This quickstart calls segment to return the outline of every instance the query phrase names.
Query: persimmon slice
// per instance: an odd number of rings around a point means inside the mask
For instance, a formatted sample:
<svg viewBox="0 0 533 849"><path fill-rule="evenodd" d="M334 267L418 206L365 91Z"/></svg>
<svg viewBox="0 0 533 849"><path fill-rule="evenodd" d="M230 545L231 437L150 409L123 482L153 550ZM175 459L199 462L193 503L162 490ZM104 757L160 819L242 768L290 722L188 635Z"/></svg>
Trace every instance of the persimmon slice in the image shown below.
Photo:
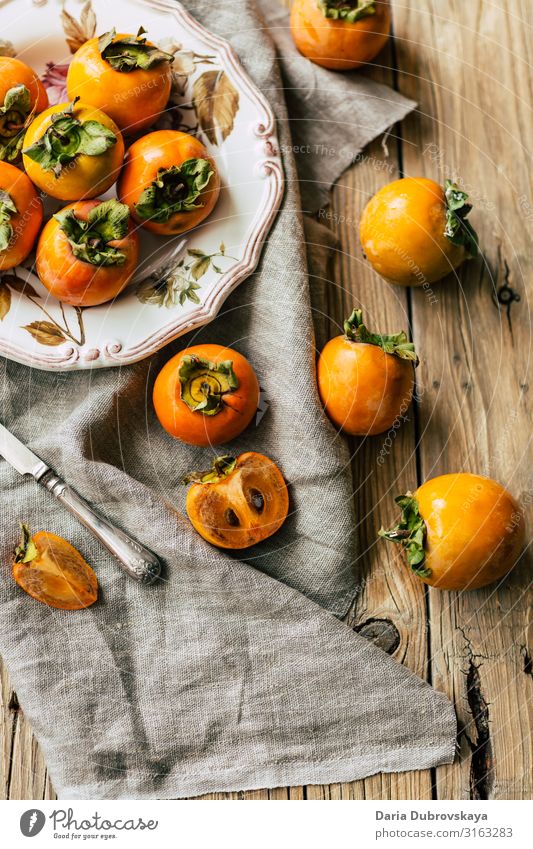
<svg viewBox="0 0 533 849"><path fill-rule="evenodd" d="M64 539L49 532L41 531L32 536L27 526L22 525L22 540L16 551L12 572L14 580L27 593L35 599L51 607L64 610L78 610L91 606L98 598L98 583L95 573L75 548Z"/></svg>

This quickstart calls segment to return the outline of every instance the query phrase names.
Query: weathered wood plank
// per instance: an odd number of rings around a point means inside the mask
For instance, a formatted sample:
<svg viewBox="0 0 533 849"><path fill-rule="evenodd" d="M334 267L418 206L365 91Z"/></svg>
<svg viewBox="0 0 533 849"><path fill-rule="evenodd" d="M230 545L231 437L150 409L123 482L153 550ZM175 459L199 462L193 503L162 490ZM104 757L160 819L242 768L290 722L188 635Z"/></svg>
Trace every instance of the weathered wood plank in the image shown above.
<svg viewBox="0 0 533 849"><path fill-rule="evenodd" d="M529 146L531 135L531 46L528 3L521 1L453 3L444 7L436 0L421 0L416 4L394 3L401 90L420 101L420 113L403 123L405 173L438 178L461 175L475 205L472 219L479 232L485 259L469 263L458 276L434 287L436 301L430 304L426 293L418 291L412 295L414 332L423 356L420 372L424 393L420 407L422 478L462 469L486 474L508 485L530 517L533 498L531 470L531 403L526 379L531 355L531 321L526 288L532 277L531 228L533 201ZM531 658L531 558L529 554L502 587L464 594L430 593L431 649L434 684L454 697L463 729L460 764L438 770L438 798L532 798L533 748L530 744L533 682L527 658ZM515 292L522 298L507 309L497 303Z"/></svg>

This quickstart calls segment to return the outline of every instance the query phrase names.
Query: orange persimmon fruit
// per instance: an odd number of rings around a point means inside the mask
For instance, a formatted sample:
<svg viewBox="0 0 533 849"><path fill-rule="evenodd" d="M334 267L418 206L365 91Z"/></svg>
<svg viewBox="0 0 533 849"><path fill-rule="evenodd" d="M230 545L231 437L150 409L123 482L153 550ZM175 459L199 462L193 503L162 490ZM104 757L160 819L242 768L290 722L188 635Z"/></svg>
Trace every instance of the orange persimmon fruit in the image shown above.
<svg viewBox="0 0 533 849"><path fill-rule="evenodd" d="M418 361L413 344L409 342L404 331L390 336L370 333L363 323L362 310L354 310L344 325L345 334L331 339L320 354L317 366L317 376L319 393L326 412L333 423L348 434L360 436L379 434L391 428L395 422L405 415L411 401L414 385L413 367Z"/></svg>
<svg viewBox="0 0 533 849"><path fill-rule="evenodd" d="M391 13L389 0L294 0L291 11L290 26L293 39L298 50L306 57L316 64L332 70L354 70L373 60L388 41L391 23Z"/></svg>
<svg viewBox="0 0 533 849"><path fill-rule="evenodd" d="M404 178L385 185L373 196L364 209L360 224L360 236L364 254L377 272L389 282L404 286L423 286L438 281L458 267L468 257L477 255L478 237L467 219L471 206L467 201L468 195L448 179L444 187L427 178Z"/></svg>
<svg viewBox="0 0 533 849"><path fill-rule="evenodd" d="M177 235L198 226L212 211L218 199L220 188L220 181L216 164L203 144L197 139L185 133L171 130L160 130L146 135L133 143L127 152L117 187L117 194L120 200L128 205L135 220L149 231L161 235Z"/></svg>
<svg viewBox="0 0 533 849"><path fill-rule="evenodd" d="M130 217L128 207L113 199L106 201L96 200L74 202L54 215L43 228L36 250L36 271L42 283L54 297L63 302L76 306L94 306L114 299L127 285L136 269L139 253L139 240Z"/></svg>
<svg viewBox="0 0 533 849"><path fill-rule="evenodd" d="M248 360L234 349L214 344L201 344L184 349L168 361L159 373L154 384L153 401L156 414L162 426L168 433L186 443L203 446L216 445L230 441L238 436L250 423L257 409L259 401L259 385L254 371Z"/></svg>
<svg viewBox="0 0 533 849"><path fill-rule="evenodd" d="M522 552L525 536L523 512L511 494L499 483L489 478L469 473L453 473L436 477L424 483L414 492L395 498L402 511L400 522L390 530L380 529L380 536L403 546L410 566L414 573L429 585L446 590L467 590L480 588L499 580L511 570Z"/></svg>
<svg viewBox="0 0 533 849"><path fill-rule="evenodd" d="M33 598L51 607L64 610L77 610L87 608L98 599L98 582L94 572L81 555L69 542L50 532L40 531L32 536L27 526L22 524L22 540L15 553L15 559L12 569L13 578L22 589Z"/></svg>
<svg viewBox="0 0 533 849"><path fill-rule="evenodd" d="M89 105L75 101L59 104L44 111L31 123L24 138L23 161L25 171L38 188L57 200L70 201L93 198L106 192L116 180L121 169L124 156L124 144L121 132L112 119L103 112Z"/></svg>
<svg viewBox="0 0 533 849"><path fill-rule="evenodd" d="M225 455L214 460L210 471L203 473L194 473L186 478L185 482L193 482L186 496L186 510L193 527L205 540L218 547L229 549L242 549L247 548L269 537L279 530L287 517L289 504L287 485L280 470L272 460L258 452L246 452L235 458Z"/></svg>
<svg viewBox="0 0 533 849"><path fill-rule="evenodd" d="M15 166L0 161L0 271L4 271L15 267L24 261L31 251L41 227L43 216L43 207L42 202L33 185L27 176Z"/></svg>
<svg viewBox="0 0 533 849"><path fill-rule="evenodd" d="M19 160L23 141L26 128L34 115L41 112L48 107L49 103L45 88L35 72L25 64L17 59L0 55L0 160L8 162L15 162Z"/></svg>
<svg viewBox="0 0 533 849"><path fill-rule="evenodd" d="M129 34L118 34L113 30L97 38L93 38L84 43L72 57L67 76L67 89L69 98L80 97L82 101L108 114L125 134L135 133L148 127L156 121L166 107L170 95L172 78L171 64L174 60L174 56L161 50L145 39L141 30L136 36Z"/></svg>

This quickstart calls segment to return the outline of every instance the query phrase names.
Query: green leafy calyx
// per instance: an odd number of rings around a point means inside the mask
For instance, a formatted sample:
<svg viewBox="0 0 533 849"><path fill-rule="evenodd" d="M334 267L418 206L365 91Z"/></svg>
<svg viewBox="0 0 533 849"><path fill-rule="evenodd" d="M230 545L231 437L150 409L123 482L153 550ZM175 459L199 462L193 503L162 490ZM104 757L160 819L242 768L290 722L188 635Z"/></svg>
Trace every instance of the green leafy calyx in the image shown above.
<svg viewBox="0 0 533 849"><path fill-rule="evenodd" d="M102 58L110 64L113 69L122 72L130 72L136 69L148 70L163 62L173 63L175 55L163 51L156 47L148 44L146 39L142 37L146 31L141 27L136 36L126 36L116 40L116 32L114 28L100 37L97 42Z"/></svg>
<svg viewBox="0 0 533 849"><path fill-rule="evenodd" d="M162 223L168 221L171 216L177 213L190 211L202 207L202 203L197 202L201 193L207 186L214 172L210 162L204 159L189 159L179 166L172 166L167 169L159 169L155 180L144 190L135 206L137 214L141 219Z"/></svg>
<svg viewBox="0 0 533 849"><path fill-rule="evenodd" d="M79 98L75 98L64 111L52 114L51 123L41 138L22 153L38 163L43 170L54 172L55 176L59 177L64 166L70 163L79 155L97 156L102 154L115 144L117 139L112 130L95 120L81 121L74 114L75 104Z"/></svg>
<svg viewBox="0 0 533 849"><path fill-rule="evenodd" d="M129 212L129 207L115 199L102 202L90 210L86 221L77 217L74 210L70 209L58 213L54 216L68 240L74 256L84 262L98 266L104 266L123 265L126 259L126 254L109 243L113 241L123 239L128 232Z"/></svg>
<svg viewBox="0 0 533 849"><path fill-rule="evenodd" d="M401 544L405 549L409 565L414 573L420 577L425 578L430 577L432 571L425 567L425 546L427 531L425 522L420 514L417 499L408 491L405 495L398 496L395 500L402 510L402 514L399 523L390 530L380 529L379 536L393 542Z"/></svg>
<svg viewBox="0 0 533 849"><path fill-rule="evenodd" d="M7 90L3 104L0 108L0 161L14 162L18 160L22 146L25 132L34 115L34 110L31 109L30 91L21 83Z"/></svg>
<svg viewBox="0 0 533 849"><path fill-rule="evenodd" d="M216 363L205 360L193 355L187 355L182 358L178 374L181 387L181 398L192 411L211 416L215 415L222 410L224 403L224 395L238 389L239 383L233 369L233 365L231 360Z"/></svg>
<svg viewBox="0 0 533 849"><path fill-rule="evenodd" d="M22 523L20 524L21 532L21 541L15 550L15 563L27 563L34 559L38 556L38 552L31 535L28 525Z"/></svg>
<svg viewBox="0 0 533 849"><path fill-rule="evenodd" d="M226 477L234 471L236 466L236 458L230 455L223 455L213 459L210 469L206 471L192 472L183 478L183 484L194 483L198 483L209 484L216 483Z"/></svg>
<svg viewBox="0 0 533 849"><path fill-rule="evenodd" d="M376 0L318 0L318 6L324 16L334 20L342 20L351 23L355 23L365 17L376 14Z"/></svg>
<svg viewBox="0 0 533 849"><path fill-rule="evenodd" d="M363 323L362 310L353 310L350 316L344 323L344 329L346 337L352 341L375 345L380 347L384 352L413 362L417 366L419 361L413 343L409 341L407 336L404 331L391 335L384 335L371 333Z"/></svg>
<svg viewBox="0 0 533 849"><path fill-rule="evenodd" d="M477 256L479 249L479 240L476 232L470 223L466 220L472 208L471 204L467 203L468 195L450 180L446 180L445 185L446 211L446 225L444 234L453 244L464 247L467 253L472 257Z"/></svg>
<svg viewBox="0 0 533 849"><path fill-rule="evenodd" d="M0 252L4 251L8 248L13 235L13 229L11 221L12 216L18 213L17 208L10 195L5 190L0 190Z"/></svg>

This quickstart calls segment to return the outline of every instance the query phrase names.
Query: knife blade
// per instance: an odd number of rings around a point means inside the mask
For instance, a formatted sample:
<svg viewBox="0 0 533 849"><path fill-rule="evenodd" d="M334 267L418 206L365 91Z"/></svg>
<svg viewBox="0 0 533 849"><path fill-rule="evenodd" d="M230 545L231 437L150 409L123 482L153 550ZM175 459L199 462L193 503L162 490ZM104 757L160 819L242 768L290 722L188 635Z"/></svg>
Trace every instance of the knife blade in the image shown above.
<svg viewBox="0 0 533 849"><path fill-rule="evenodd" d="M96 511L76 492L71 488L40 458L0 423L0 455L22 475L30 475L50 492L73 515L110 551L124 571L132 578L142 584L151 584L159 578L161 571L161 564L156 555L114 525Z"/></svg>

